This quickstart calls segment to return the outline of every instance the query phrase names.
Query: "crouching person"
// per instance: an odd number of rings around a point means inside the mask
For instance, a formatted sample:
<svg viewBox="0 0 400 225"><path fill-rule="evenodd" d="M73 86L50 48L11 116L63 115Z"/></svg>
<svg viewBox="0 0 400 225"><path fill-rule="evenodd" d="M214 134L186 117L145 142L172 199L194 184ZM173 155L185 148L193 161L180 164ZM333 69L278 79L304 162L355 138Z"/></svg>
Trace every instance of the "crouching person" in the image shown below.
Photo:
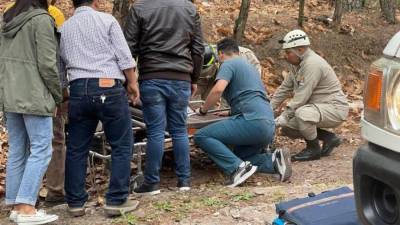
<svg viewBox="0 0 400 225"><path fill-rule="evenodd" d="M278 173L283 181L287 180L291 175L290 156L288 151L278 150L271 154L265 153L266 146L273 141L275 127L273 113L266 95L265 89L256 69L239 56L239 48L237 44L233 39L228 38L218 42L218 56L222 63L221 67L218 73L215 84L202 107L197 110L198 115L206 115L208 110L213 107L222 96L226 99L231 108L230 118L216 123L199 130L195 135L195 142L224 172L229 178L226 184L229 187L234 187L239 185L253 175L256 171L273 174ZM229 148L233 145L233 151Z"/></svg>
<svg viewBox="0 0 400 225"><path fill-rule="evenodd" d="M336 135L322 128L333 128L337 127L345 121L348 114L349 108L348 101L342 90L341 85L332 67L321 57L309 48L310 44L308 36L302 30L294 30L286 35L282 41L283 47L286 52L286 58L289 63L293 65L291 73L285 79L272 98L271 104L274 110L278 109L283 101L293 94L293 98L288 103L284 111L276 120L276 125L281 126L283 135L293 138L304 138L308 146L300 153L292 157L292 161L303 161L320 159L321 156L327 156L332 152L334 148L340 145L341 141ZM319 143L320 139L323 143L322 149Z"/></svg>
<svg viewBox="0 0 400 225"><path fill-rule="evenodd" d="M128 106L128 96L134 104L139 99L139 94L135 71L135 64L122 31L116 19L110 15L96 11L98 4L98 0L73 0L75 10L74 15L61 27L61 56L66 66L69 77L70 91L68 115L69 127L69 137L67 143L67 149L65 169L65 185L66 199L72 216L81 216L85 214L84 204L88 199L88 194L85 189L87 162L89 151L89 146L99 121L103 124L105 135L112 149L111 159L112 159L109 189L106 195L106 205L104 209L108 216L119 216L122 211L126 213L135 210L139 202L128 199L131 168L133 137L130 113ZM126 90L123 86L126 81Z"/></svg>

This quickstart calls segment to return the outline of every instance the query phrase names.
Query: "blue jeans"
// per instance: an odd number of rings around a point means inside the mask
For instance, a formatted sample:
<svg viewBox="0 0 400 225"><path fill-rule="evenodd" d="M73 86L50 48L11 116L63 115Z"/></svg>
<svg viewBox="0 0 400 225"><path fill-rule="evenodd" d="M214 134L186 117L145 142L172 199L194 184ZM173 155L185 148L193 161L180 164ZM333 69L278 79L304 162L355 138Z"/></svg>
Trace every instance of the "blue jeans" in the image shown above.
<svg viewBox="0 0 400 225"><path fill-rule="evenodd" d="M189 142L186 124L187 116L187 109L189 102L191 91L191 85L189 81L165 80L153 79L155 80L145 80L140 83L141 100L143 104L143 112L144 118L147 128L147 137L148 139L146 155L145 182L149 184L154 184L160 181L159 173L163 157L164 149L165 130L167 129L173 140L173 150L176 167L176 171L179 181L188 181L190 178L190 167Z"/></svg>
<svg viewBox="0 0 400 225"><path fill-rule="evenodd" d="M6 205L23 204L28 204L34 206L36 203L39 190L44 175L51 159L52 151L52 138L53 134L52 127L52 117L48 117L13 113L6 113L6 122L9 138L9 147L6 178Z"/></svg>
<svg viewBox="0 0 400 225"><path fill-rule="evenodd" d="M106 138L112 149L111 162L111 174L108 192L106 194L106 203L109 205L119 205L125 202L129 193L129 186L131 169L130 165L132 157L133 139L132 125L127 96L121 81L117 81L115 86L110 88L100 88L98 79L78 79L70 83L69 116L69 129L68 133L65 178L66 201L70 207L82 207L89 197L85 189L85 182L87 167L87 162L90 144L99 121L102 122ZM105 96L103 100L101 96Z"/></svg>
<svg viewBox="0 0 400 225"><path fill-rule="evenodd" d="M270 154L264 153L265 147L272 142L275 130L273 122L266 120L247 120L242 116L237 116L216 123L208 126L197 131L194 138L196 144L223 170L225 174L229 175L235 172L235 171L243 161L250 161L253 165L258 166L258 172L271 173L275 173L275 171ZM233 151L228 147L233 145Z"/></svg>

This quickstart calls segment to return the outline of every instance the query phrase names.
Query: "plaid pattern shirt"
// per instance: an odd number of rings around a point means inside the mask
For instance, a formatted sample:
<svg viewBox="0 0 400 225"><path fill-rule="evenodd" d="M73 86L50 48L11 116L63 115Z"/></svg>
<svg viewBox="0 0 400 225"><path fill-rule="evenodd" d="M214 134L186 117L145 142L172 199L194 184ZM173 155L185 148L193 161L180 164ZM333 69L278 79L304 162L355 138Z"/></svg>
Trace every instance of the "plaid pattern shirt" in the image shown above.
<svg viewBox="0 0 400 225"><path fill-rule="evenodd" d="M137 67L132 56L120 26L116 19L111 15L100 12L86 6L76 8L74 15L68 20L64 24L60 29L61 34L60 49L61 58L65 64L68 76L70 82L77 79L86 78L110 78L125 81L125 77L122 71L126 69Z"/></svg>

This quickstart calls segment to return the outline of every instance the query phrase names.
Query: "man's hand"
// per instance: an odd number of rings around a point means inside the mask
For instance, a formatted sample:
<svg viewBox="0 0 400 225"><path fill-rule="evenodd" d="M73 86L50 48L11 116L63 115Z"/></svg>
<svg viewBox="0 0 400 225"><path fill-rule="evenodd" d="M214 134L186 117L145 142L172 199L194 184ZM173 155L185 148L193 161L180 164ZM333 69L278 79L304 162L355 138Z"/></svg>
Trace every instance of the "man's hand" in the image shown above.
<svg viewBox="0 0 400 225"><path fill-rule="evenodd" d="M284 125L285 124L287 124L287 119L285 115L281 114L280 116L275 119L275 123L276 127L280 127Z"/></svg>
<svg viewBox="0 0 400 225"><path fill-rule="evenodd" d="M196 95L198 87L197 84L191 84L191 97L194 97Z"/></svg>
<svg viewBox="0 0 400 225"><path fill-rule="evenodd" d="M208 113L203 111L202 112L202 107L201 107L197 109L196 108L195 112L197 115L204 116Z"/></svg>
<svg viewBox="0 0 400 225"><path fill-rule="evenodd" d="M140 94L138 86L136 82L134 83L128 82L126 89L127 89L128 98L130 99L133 104L134 105L135 105L139 102L140 98Z"/></svg>

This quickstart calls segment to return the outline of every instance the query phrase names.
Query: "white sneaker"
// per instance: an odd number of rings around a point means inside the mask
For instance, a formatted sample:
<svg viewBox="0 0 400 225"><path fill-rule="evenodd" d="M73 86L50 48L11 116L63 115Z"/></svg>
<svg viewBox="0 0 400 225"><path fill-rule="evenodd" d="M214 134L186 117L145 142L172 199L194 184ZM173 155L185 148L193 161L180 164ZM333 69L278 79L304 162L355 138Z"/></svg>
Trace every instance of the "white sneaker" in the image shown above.
<svg viewBox="0 0 400 225"><path fill-rule="evenodd" d="M13 222L15 221L18 215L18 212L14 210L12 210L9 216L9 220Z"/></svg>
<svg viewBox="0 0 400 225"><path fill-rule="evenodd" d="M47 213L43 210L40 210L35 213L37 214L30 215L18 214L14 222L15 222L19 225L38 225L50 223L55 221L58 220L58 216L57 215L45 214Z"/></svg>
<svg viewBox="0 0 400 225"><path fill-rule="evenodd" d="M253 166L250 162L243 162L235 172L233 173L225 184L229 187L232 188L237 186L243 183L257 171L257 166Z"/></svg>
<svg viewBox="0 0 400 225"><path fill-rule="evenodd" d="M274 166L276 170L280 176L280 181L283 182L287 181L291 176L292 174L292 168L291 163L290 152L286 149L276 149L274 153L272 155L272 159Z"/></svg>

